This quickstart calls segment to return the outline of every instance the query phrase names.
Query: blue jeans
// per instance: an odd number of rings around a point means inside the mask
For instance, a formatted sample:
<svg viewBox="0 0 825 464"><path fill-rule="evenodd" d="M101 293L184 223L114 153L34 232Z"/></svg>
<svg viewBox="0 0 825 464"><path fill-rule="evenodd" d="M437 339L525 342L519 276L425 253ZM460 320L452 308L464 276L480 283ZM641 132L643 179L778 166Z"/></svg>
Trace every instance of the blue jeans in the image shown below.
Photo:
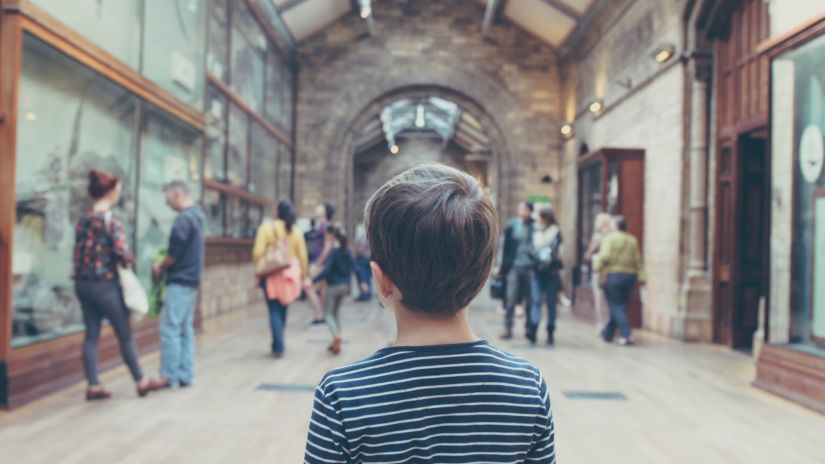
<svg viewBox="0 0 825 464"><path fill-rule="evenodd" d="M358 300L367 300L371 298L372 282L372 277L369 258L361 256L355 259L354 270L359 286L359 293ZM368 288L368 292L365 292L360 288L362 284L366 284Z"/></svg>
<svg viewBox="0 0 825 464"><path fill-rule="evenodd" d="M281 354L285 351L284 336L284 330L286 325L287 307L282 304L279 300L275 299L271 300L267 298L266 301L268 306L270 326L272 336L271 351L275 354Z"/></svg>
<svg viewBox="0 0 825 464"><path fill-rule="evenodd" d="M194 378L194 365L195 337L193 324L194 320L194 311L198 296L198 288L175 284L170 284L166 287L164 305L160 322L161 350L161 358L160 375L170 380L170 386L177 387L181 382L192 385Z"/></svg>
<svg viewBox="0 0 825 464"><path fill-rule="evenodd" d="M531 303L529 317L529 323L531 330L535 330L538 326L541 320L543 297L545 297L548 310L547 328L548 332L554 332L557 313L557 300L561 285L561 280L558 274L543 272L535 272L532 277L531 282Z"/></svg>
<svg viewBox="0 0 825 464"><path fill-rule="evenodd" d="M612 341L617 326L623 338L629 338L631 334L631 330L626 312L628 303L632 292L637 282L637 275L628 273L612 273L608 275L606 284L604 289L609 311L610 318L604 330L603 336L605 341Z"/></svg>

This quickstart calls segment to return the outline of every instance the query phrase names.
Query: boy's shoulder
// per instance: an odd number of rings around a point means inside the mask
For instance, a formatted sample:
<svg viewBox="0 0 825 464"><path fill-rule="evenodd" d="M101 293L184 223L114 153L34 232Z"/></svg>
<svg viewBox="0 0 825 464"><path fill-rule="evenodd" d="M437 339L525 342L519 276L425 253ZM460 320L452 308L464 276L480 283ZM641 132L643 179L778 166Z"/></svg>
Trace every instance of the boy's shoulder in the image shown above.
<svg viewBox="0 0 825 464"><path fill-rule="evenodd" d="M517 371L525 380L534 381L537 387L543 380L540 370L528 360L508 353L484 340L475 343L451 346L388 347L380 350L369 357L354 363L331 370L324 376L319 385L322 391L335 390L335 386L345 385L363 385L372 383L382 377L391 375L395 378L405 377L419 368L439 366L451 364L457 367L473 364L484 366L484 373L494 373L500 371Z"/></svg>

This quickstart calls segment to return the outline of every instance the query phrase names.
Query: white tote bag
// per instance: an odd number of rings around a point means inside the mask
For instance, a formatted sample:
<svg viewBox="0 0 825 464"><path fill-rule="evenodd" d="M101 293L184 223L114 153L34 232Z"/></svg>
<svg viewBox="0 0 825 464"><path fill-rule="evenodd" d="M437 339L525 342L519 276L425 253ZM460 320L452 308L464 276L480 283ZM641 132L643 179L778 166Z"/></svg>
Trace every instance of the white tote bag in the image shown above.
<svg viewBox="0 0 825 464"><path fill-rule="evenodd" d="M149 304L146 292L134 272L130 268L119 267L118 271L119 279L126 307L132 311L134 317L139 320L146 316L149 310Z"/></svg>

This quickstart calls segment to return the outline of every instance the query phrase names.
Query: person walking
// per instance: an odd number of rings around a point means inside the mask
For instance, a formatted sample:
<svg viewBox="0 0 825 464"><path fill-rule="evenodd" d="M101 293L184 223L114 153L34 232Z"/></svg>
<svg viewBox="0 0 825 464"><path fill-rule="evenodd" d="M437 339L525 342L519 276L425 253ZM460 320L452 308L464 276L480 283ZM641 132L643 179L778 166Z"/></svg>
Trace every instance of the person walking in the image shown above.
<svg viewBox="0 0 825 464"><path fill-rule="evenodd" d="M203 275L206 219L202 209L193 199L188 185L181 180L169 182L164 188L167 206L178 213L173 224L165 257L153 264L153 273L156 278L166 277L163 308L161 312L160 323L161 349L160 382L165 387L172 388L185 387L193 384L195 347L194 316L198 295L198 291Z"/></svg>
<svg viewBox="0 0 825 464"><path fill-rule="evenodd" d="M518 204L518 217L511 219L505 228L502 258L500 273L506 280L505 313L505 330L501 337L503 339L511 339L516 305L521 301L525 300L525 307L530 308L530 289L534 263L532 253L532 246L534 226L532 216L534 207L531 202L525 201Z"/></svg>
<svg viewBox="0 0 825 464"><path fill-rule="evenodd" d="M330 251L331 247L327 240L326 230L330 225L335 213L335 208L329 203L324 203L316 206L315 211L315 219L313 228L307 235L311 238L307 241L308 257L312 273L317 271L323 267ZM314 311L314 318L311 324L321 324L325 323L322 305L322 301L324 289L320 286L307 282L304 289Z"/></svg>
<svg viewBox="0 0 825 464"><path fill-rule="evenodd" d="M302 284L308 279L308 261L306 243L303 235L295 226L296 217L292 204L285 199L278 204L276 220L263 222L257 230L253 251L253 261L256 263L263 258L269 247L280 246L286 251L289 266L259 279L268 307L272 340L271 351L275 358L281 358L285 351L284 333L288 306L299 297Z"/></svg>
<svg viewBox="0 0 825 464"><path fill-rule="evenodd" d="M324 308L325 320L333 337L333 341L327 350L336 355L340 353L342 340L341 334L340 307L344 297L349 294L353 269L353 259L347 247L347 237L341 225L330 225L326 230L327 240L331 245L330 252L321 271L312 279L316 283L323 281L327 284L324 297Z"/></svg>
<svg viewBox="0 0 825 464"><path fill-rule="evenodd" d="M613 230L613 220L610 214L604 213L598 213L594 221L595 229L585 254L585 260L591 264L591 269L593 266L592 259L598 253L603 240ZM604 290L600 285L600 274L593 269L591 280L591 284L593 295L596 332L601 335L604 329L605 323L609 320L609 316L604 300Z"/></svg>
<svg viewBox="0 0 825 464"><path fill-rule="evenodd" d="M355 300L360 302L369 301L372 297L372 275L370 267L370 256L368 243L365 234L362 234L356 238L354 269L359 288L359 295Z"/></svg>
<svg viewBox="0 0 825 464"><path fill-rule="evenodd" d="M563 267L562 257L562 236L553 210L549 207L543 207L539 212L539 219L533 234L533 243L535 266L531 281L531 305L529 315L527 337L530 342L535 344L537 340L537 329L541 320L542 300L545 299L548 311L547 328L547 345L553 345L557 311L558 294L561 288L560 272Z"/></svg>
<svg viewBox="0 0 825 464"><path fill-rule="evenodd" d="M634 342L627 316L627 307L631 294L637 283L644 285L645 279L645 273L640 251L636 238L627 233L627 220L622 216L615 216L613 220L616 230L605 236L598 253L594 258L594 269L607 279L602 277L606 299L609 308L610 318L603 331L603 337L606 342L612 342L617 327L621 335L617 342L621 347Z"/></svg>
<svg viewBox="0 0 825 464"><path fill-rule="evenodd" d="M73 275L76 295L81 305L85 329L82 358L87 382L86 399L91 401L111 398L111 393L100 384L97 369L97 350L103 319L108 320L118 340L122 357L128 368L135 383L138 396L142 397L157 388L156 382L145 377L140 367L137 347L131 329L128 310L125 304L118 278L118 268L127 268L133 265L134 258L128 244L128 236L122 223L112 210L120 201L122 186L120 179L114 174L96 170L89 172L88 192L93 202L91 209L77 221L75 228L75 243L73 251Z"/></svg>

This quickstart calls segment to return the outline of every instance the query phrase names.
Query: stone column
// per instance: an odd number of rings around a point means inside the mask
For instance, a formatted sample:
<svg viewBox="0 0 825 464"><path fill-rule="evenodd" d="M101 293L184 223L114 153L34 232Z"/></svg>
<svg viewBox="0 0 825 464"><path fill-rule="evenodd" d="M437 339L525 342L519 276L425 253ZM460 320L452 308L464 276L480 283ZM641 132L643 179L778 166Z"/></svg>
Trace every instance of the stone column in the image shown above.
<svg viewBox="0 0 825 464"><path fill-rule="evenodd" d="M688 77L689 95L686 99L690 109L688 148L688 166L687 242L687 252L688 264L682 284L679 309L674 325L674 335L682 340L709 342L712 337L712 287L708 272L707 255L708 249L707 236L708 156L708 135L709 107L708 88L712 69L709 59L693 55L690 59Z"/></svg>

